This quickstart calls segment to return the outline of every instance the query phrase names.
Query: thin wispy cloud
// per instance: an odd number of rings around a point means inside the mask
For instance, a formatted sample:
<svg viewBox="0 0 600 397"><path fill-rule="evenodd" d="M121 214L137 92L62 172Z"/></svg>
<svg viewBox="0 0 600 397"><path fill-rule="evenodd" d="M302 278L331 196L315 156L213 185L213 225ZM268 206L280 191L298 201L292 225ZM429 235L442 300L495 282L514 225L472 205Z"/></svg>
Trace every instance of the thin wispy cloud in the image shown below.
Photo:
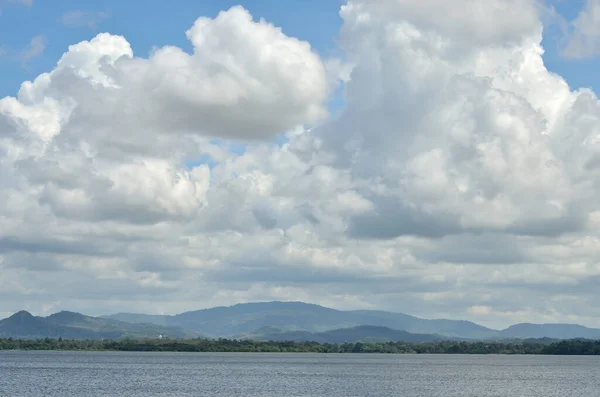
<svg viewBox="0 0 600 397"><path fill-rule="evenodd" d="M71 27L88 27L91 29L95 29L102 20L111 17L110 12L102 11L92 11L75 10L64 13L59 20L64 26Z"/></svg>
<svg viewBox="0 0 600 397"><path fill-rule="evenodd" d="M46 48L47 42L46 38L42 35L38 35L33 37L27 47L22 50L18 53L16 57L22 64L26 64L28 62L32 59L42 54Z"/></svg>
<svg viewBox="0 0 600 397"><path fill-rule="evenodd" d="M33 0L3 0L0 4L5 5L14 4L18 4L30 7L33 5Z"/></svg>
<svg viewBox="0 0 600 397"><path fill-rule="evenodd" d="M571 32L567 35L567 43L565 48L562 53L567 58L579 59L588 58L600 55L600 0L587 0L584 6L576 18L571 24L572 28Z"/></svg>
<svg viewBox="0 0 600 397"><path fill-rule="evenodd" d="M28 62L34 58L39 56L44 53L47 43L46 37L42 35L35 35L23 49L16 49L5 46L0 46L0 57L12 62L17 62L24 66L26 66Z"/></svg>
<svg viewBox="0 0 600 397"><path fill-rule="evenodd" d="M0 16L2 16L3 10L6 6L13 4L18 4L30 7L33 5L33 0L0 0Z"/></svg>

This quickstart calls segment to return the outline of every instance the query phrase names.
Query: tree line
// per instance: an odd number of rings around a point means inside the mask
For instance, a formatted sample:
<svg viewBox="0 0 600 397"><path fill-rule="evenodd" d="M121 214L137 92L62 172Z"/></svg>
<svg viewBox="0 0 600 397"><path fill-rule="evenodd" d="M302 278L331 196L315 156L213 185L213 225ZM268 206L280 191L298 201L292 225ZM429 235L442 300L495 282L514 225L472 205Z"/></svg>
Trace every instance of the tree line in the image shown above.
<svg viewBox="0 0 600 397"><path fill-rule="evenodd" d="M451 341L423 343L391 342L369 343L331 343L276 341L264 341L213 339L167 340L136 340L132 339L114 340L79 340L47 339L26 340L6 338L0 340L0 350L51 350L74 351L130 351L163 352L270 352L293 353L378 353L401 354L521 354L530 355L534 354L551 355L600 355L600 341L580 340L567 340L548 344L536 343L469 342L455 342Z"/></svg>

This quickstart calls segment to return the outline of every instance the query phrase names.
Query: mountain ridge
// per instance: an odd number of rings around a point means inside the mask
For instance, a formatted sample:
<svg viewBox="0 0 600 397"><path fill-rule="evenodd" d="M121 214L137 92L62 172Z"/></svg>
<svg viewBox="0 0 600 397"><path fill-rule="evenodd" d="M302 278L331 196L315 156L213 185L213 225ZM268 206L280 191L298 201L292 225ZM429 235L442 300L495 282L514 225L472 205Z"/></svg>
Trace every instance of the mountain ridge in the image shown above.
<svg viewBox="0 0 600 397"><path fill-rule="evenodd" d="M374 310L356 310L342 311L314 304L295 301L291 302L274 301L266 302L239 303L231 306L220 306L213 308L189 311L173 315L150 315L122 313L105 317L126 321L130 318L144 319L165 324L176 325L201 331L211 335L228 336L251 333L263 326L269 326L290 331L303 331L315 333L336 329L349 328L364 325L382 326L418 334L438 334L450 338L460 338L481 340L494 339L515 339L544 338L569 339L579 338L600 339L600 330L579 325L569 324L531 324L534 328L525 330L521 323L512 325L504 329L492 329L467 320L425 319L403 313ZM329 317L320 323L310 322L319 314ZM213 324L219 320L230 322L216 332L218 327ZM555 330L557 326L564 328L560 331Z"/></svg>
<svg viewBox="0 0 600 397"><path fill-rule="evenodd" d="M46 338L81 339L95 340L100 339L121 339L126 337L139 338L153 338L163 335L176 338L182 338L200 336L201 334L174 327L164 327L153 324L138 323L134 324L115 320L89 316L74 312L64 311L52 314L46 317L35 316L28 312L22 310L5 319L0 320L0 337L5 338L33 339Z"/></svg>
<svg viewBox="0 0 600 397"><path fill-rule="evenodd" d="M538 324L524 323L514 324L502 330L488 328L467 320L425 319L406 314L376 310L357 310L343 311L308 303L275 301L271 302L254 302L189 311L173 315L150 315L135 313L119 313L107 316L93 317L79 313L63 311L44 317L36 317L25 311L21 311L6 319L0 321L0 337L20 334L32 337L52 337L63 334L74 335L76 339L84 338L155 337L161 333L176 338L201 337L230 338L247 335L265 335L269 332L257 333L262 327L270 327L272 334L280 338L283 333L293 337L311 337L326 338L323 333L367 327L372 327L373 337L378 337L378 332L389 333L401 331L411 335L431 335L449 340L517 340L546 338L557 339L600 339L600 330L575 324ZM363 337L369 337L362 332Z"/></svg>

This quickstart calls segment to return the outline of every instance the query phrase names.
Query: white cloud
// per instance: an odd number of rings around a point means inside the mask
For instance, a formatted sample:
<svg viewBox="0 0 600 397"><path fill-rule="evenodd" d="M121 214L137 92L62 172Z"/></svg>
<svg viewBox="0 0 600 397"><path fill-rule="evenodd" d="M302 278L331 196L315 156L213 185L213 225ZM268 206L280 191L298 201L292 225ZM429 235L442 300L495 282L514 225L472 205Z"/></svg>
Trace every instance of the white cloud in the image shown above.
<svg viewBox="0 0 600 397"><path fill-rule="evenodd" d="M125 310L171 312L244 300L303 299L344 308L363 307L403 311L425 316L469 317L496 326L524 318L581 321L600 326L600 313L595 307L600 269L596 260L598 215L600 104L591 90L570 91L563 78L547 71L543 63L542 30L537 2L521 0L414 2L352 0L341 11L344 21L340 40L346 61L324 61L305 43L289 37L265 21L255 22L244 8L236 7L213 18L200 18L187 33L195 51L190 55L175 47L158 48L149 58L136 57L125 38L108 34L71 46L52 71L23 84L17 96L0 99L0 202L0 250L3 279L15 281L10 293L0 290L0 311L37 308L35 301L59 302L61 307L94 313ZM337 118L324 120L326 101L336 79L344 82L345 107ZM262 140L285 133L287 143L280 145ZM240 139L247 143L242 153L231 146Z"/></svg>
<svg viewBox="0 0 600 397"><path fill-rule="evenodd" d="M427 43L438 50L458 46L464 51L468 45L482 46L504 44L514 44L520 42L524 36L529 35L540 27L537 4L531 0L456 0L441 2L434 0L409 0L399 1L377 0L366 2L359 0L351 0L342 7L341 14L344 19L345 29L355 31L350 35L355 35L360 31L368 32L375 23L381 23L382 32L392 39L396 34L406 34L422 43L428 38L434 39ZM385 40L386 36L378 37Z"/></svg>
<svg viewBox="0 0 600 397"><path fill-rule="evenodd" d="M240 7L235 7L218 15L216 19L200 18L187 33L194 46L194 54L190 55L175 47L158 48L148 59L134 57L124 38L102 33L89 42L83 42L71 47L50 75L42 75L35 82L24 85L20 95L41 98L51 96L74 98L77 102L77 115L72 116L81 120L108 121L101 129L132 131L132 127L148 129L145 133L193 134L248 139L268 137L293 127L297 124L316 122L327 114L323 105L328 92L324 65L307 43L286 36L277 28L263 21L253 22L248 12ZM145 145L138 135L134 141L120 144ZM120 134L115 134L114 139L128 139Z"/></svg>
<svg viewBox="0 0 600 397"><path fill-rule="evenodd" d="M564 56L571 58L588 58L600 54L600 1L596 0L586 0L582 9L576 18L572 23L573 28L569 35L565 49L563 51Z"/></svg>

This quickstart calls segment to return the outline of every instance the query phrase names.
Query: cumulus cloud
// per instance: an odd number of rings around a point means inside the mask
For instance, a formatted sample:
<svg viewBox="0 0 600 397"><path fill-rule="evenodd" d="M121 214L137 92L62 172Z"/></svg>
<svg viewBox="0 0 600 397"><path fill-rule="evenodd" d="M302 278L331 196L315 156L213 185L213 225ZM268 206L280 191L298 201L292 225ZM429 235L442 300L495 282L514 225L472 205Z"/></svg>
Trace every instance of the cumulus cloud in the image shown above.
<svg viewBox="0 0 600 397"><path fill-rule="evenodd" d="M10 294L0 287L0 312L20 309L43 310L36 302L92 313L118 311L174 312L248 300L301 299L342 308L377 308L433 317L470 318L493 326L515 321L578 321L600 326L595 285L600 269L596 259L600 213L596 198L599 185L600 103L592 90L571 91L563 79L544 68L540 8L534 0L420 1L351 0L339 11L344 21L339 41L345 61L321 59L307 43L288 36L265 20L255 21L245 9L237 6L212 18L200 17L187 32L194 53L170 46L157 49L147 58L136 57L126 38L105 33L70 47L53 70L23 84L15 97L0 98L0 202L0 264L4 280L11 280ZM327 118L325 105L334 79L344 81L344 107L336 118ZM241 139L244 150L234 147Z"/></svg>
<svg viewBox="0 0 600 397"><path fill-rule="evenodd" d="M19 95L34 102L42 98L69 99L77 103L73 124L106 121L102 129L116 130L146 129L148 133L171 134L194 134L205 136L250 139L269 137L303 123L315 123L327 114L323 104L327 96L326 75L324 65L308 43L285 36L280 29L263 21L255 22L247 11L240 7L235 7L228 11L220 13L215 19L199 18L187 34L195 49L191 55L176 47L163 47L156 50L148 59L135 57L125 38L102 33L92 40L72 46L51 73L42 75L33 82L24 84ZM138 136L120 144L141 146L142 139ZM128 139L119 134L114 134L116 139Z"/></svg>

